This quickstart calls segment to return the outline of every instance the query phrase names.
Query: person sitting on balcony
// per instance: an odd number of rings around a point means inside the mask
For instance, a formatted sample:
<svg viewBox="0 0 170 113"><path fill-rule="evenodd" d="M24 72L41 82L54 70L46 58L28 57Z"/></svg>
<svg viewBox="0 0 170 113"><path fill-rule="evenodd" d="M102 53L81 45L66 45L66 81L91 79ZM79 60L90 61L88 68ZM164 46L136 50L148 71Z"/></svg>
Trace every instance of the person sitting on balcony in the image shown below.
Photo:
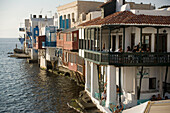
<svg viewBox="0 0 170 113"><path fill-rule="evenodd" d="M159 93L157 99L158 100L162 100L161 96L160 95Z"/></svg>
<svg viewBox="0 0 170 113"><path fill-rule="evenodd" d="M139 51L136 52L144 52L140 46Z"/></svg>
<svg viewBox="0 0 170 113"><path fill-rule="evenodd" d="M101 100L106 100L106 95L107 97L106 93L106 89L104 89L104 92L102 94Z"/></svg>
<svg viewBox="0 0 170 113"><path fill-rule="evenodd" d="M157 99L156 100L156 95L154 95L151 97L151 101L156 101Z"/></svg>
<svg viewBox="0 0 170 113"><path fill-rule="evenodd" d="M133 50L131 51L133 52L137 52L137 46L134 46Z"/></svg>
<svg viewBox="0 0 170 113"><path fill-rule="evenodd" d="M131 49L129 45L127 48L127 52L131 52Z"/></svg>
<svg viewBox="0 0 170 113"><path fill-rule="evenodd" d="M137 51L139 51L140 47L140 41L137 46Z"/></svg>
<svg viewBox="0 0 170 113"><path fill-rule="evenodd" d="M147 46L146 52L150 52L149 46L148 48Z"/></svg>
<svg viewBox="0 0 170 113"><path fill-rule="evenodd" d="M168 96L165 96L165 100L168 100Z"/></svg>
<svg viewBox="0 0 170 113"><path fill-rule="evenodd" d="M118 47L120 48L115 51L116 52L123 52L122 47Z"/></svg>
<svg viewBox="0 0 170 113"><path fill-rule="evenodd" d="M105 51L105 42L103 45L102 51Z"/></svg>

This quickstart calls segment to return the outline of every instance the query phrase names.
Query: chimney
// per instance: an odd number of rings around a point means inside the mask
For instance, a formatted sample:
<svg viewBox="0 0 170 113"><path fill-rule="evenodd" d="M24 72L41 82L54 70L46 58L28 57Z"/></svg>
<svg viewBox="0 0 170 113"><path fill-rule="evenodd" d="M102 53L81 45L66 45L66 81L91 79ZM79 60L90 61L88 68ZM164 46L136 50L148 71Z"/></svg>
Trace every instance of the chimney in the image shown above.
<svg viewBox="0 0 170 113"><path fill-rule="evenodd" d="M100 6L100 7L102 11L102 18L106 18L105 17L116 12L116 4L117 0L109 0L109 2Z"/></svg>
<svg viewBox="0 0 170 113"><path fill-rule="evenodd" d="M33 18L36 18L36 15L33 15Z"/></svg>
<svg viewBox="0 0 170 113"><path fill-rule="evenodd" d="M39 15L39 18L42 18L42 15Z"/></svg>

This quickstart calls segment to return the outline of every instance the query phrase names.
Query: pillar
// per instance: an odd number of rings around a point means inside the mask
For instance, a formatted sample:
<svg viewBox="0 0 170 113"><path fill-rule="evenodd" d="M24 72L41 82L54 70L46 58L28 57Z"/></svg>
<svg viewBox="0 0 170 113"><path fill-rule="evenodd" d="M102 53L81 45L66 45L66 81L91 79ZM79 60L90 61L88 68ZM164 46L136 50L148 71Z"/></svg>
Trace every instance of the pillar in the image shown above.
<svg viewBox="0 0 170 113"><path fill-rule="evenodd" d="M140 29L140 47L142 47L142 26Z"/></svg>
<svg viewBox="0 0 170 113"><path fill-rule="evenodd" d="M88 67L89 69L88 64L87 60L86 59L85 62L85 90L87 90L88 86Z"/></svg>
<svg viewBox="0 0 170 113"><path fill-rule="evenodd" d="M125 52L125 27L123 27L123 52Z"/></svg>
<svg viewBox="0 0 170 113"><path fill-rule="evenodd" d="M91 65L91 97L94 97L95 92L98 92L98 77L97 73L98 75L97 70L97 65L92 62Z"/></svg>
<svg viewBox="0 0 170 113"><path fill-rule="evenodd" d="M116 105L116 67L112 66L107 66L107 89L106 93L107 93L106 103L106 107L109 107L110 102L111 103L115 103Z"/></svg>
<svg viewBox="0 0 170 113"><path fill-rule="evenodd" d="M159 28L157 28L157 44L156 42L157 48L156 49L157 51L155 52L159 52Z"/></svg>
<svg viewBox="0 0 170 113"><path fill-rule="evenodd" d="M159 77L160 75L159 82L159 91L161 96L163 96L163 92L162 87L163 89L163 83L162 85L163 81L163 72L161 72L165 69L162 67L159 68L160 73Z"/></svg>

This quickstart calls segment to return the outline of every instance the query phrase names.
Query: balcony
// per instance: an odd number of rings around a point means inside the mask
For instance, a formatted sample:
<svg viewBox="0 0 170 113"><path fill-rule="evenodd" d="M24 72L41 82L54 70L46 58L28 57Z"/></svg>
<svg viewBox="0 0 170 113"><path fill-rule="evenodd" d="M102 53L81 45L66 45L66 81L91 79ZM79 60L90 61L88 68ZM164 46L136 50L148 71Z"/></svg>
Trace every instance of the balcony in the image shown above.
<svg viewBox="0 0 170 113"><path fill-rule="evenodd" d="M98 64L104 65L108 65L123 66L170 66L170 53L114 53L104 52L100 52L85 50L85 58L89 60Z"/></svg>
<svg viewBox="0 0 170 113"><path fill-rule="evenodd" d="M56 42L42 42L42 48L51 47L56 47Z"/></svg>
<svg viewBox="0 0 170 113"><path fill-rule="evenodd" d="M65 41L64 44L64 49L71 50L78 50L78 42L72 41Z"/></svg>

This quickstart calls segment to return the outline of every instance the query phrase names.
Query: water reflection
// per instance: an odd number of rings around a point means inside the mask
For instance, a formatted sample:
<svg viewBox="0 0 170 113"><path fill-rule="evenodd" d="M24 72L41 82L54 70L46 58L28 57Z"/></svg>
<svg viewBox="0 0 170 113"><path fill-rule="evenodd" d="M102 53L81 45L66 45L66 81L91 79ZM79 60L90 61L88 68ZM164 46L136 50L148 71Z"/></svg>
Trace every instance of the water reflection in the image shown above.
<svg viewBox="0 0 170 113"><path fill-rule="evenodd" d="M15 112L13 113L22 112L28 112L32 113L43 112L70 113L75 112L74 110L68 108L67 103L70 99L78 97L79 90L83 90L83 88L78 87L75 82L71 81L67 78L62 76L51 74L53 73L48 73L44 70L40 70L37 64L29 64L25 61L27 60L20 59L8 58L6 53L9 52L9 47L3 47L8 45L0 45L0 99L0 112Z"/></svg>

